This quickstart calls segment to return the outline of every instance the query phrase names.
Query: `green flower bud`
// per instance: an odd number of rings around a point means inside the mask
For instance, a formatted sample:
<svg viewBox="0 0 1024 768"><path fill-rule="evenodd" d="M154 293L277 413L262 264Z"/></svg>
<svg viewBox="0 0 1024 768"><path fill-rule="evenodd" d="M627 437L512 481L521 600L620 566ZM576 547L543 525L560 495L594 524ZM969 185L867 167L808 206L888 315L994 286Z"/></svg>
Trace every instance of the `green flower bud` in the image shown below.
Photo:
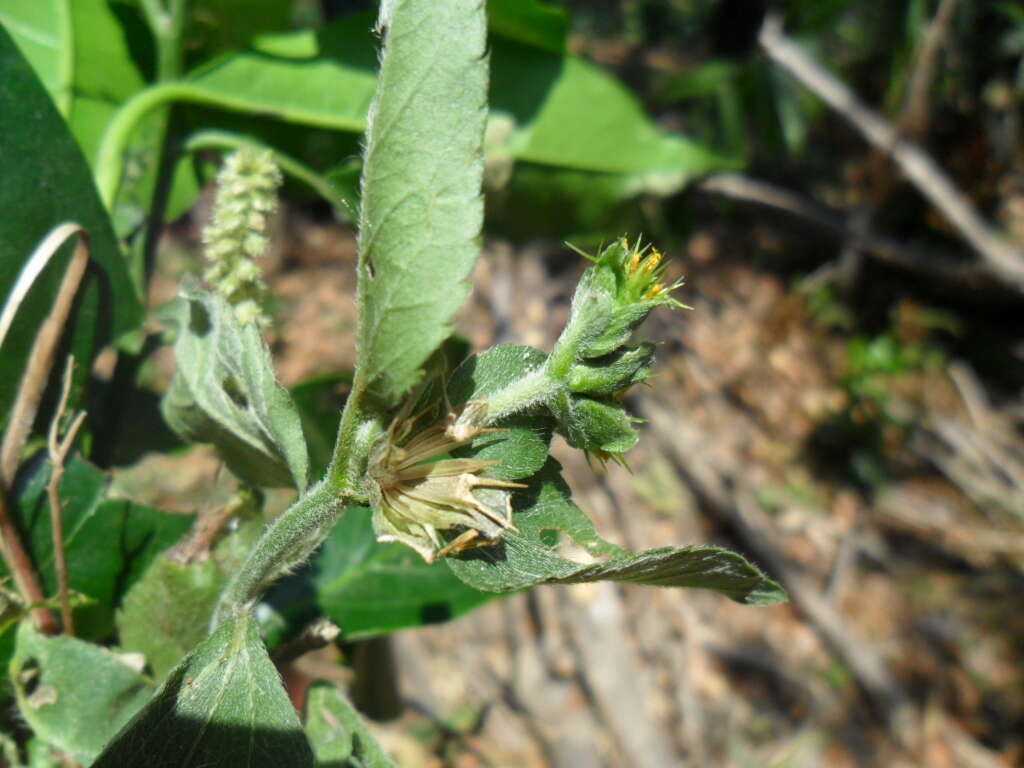
<svg viewBox="0 0 1024 768"><path fill-rule="evenodd" d="M608 355L586 359L573 365L569 372L568 384L571 392L599 396L611 396L649 378L655 345L646 341L637 347L620 349Z"/></svg>
<svg viewBox="0 0 1024 768"><path fill-rule="evenodd" d="M214 204L212 222L203 230L204 253L209 265L203 274L207 284L232 304L239 322L269 325L269 319L263 309L267 291L259 268L254 260L264 253L269 242L266 232L267 215L276 205L276 191L282 181L280 171L274 163L270 152L244 148L229 156L218 174L218 189Z"/></svg>
<svg viewBox="0 0 1024 768"><path fill-rule="evenodd" d="M669 295L682 284L682 280L667 286L664 281L665 262L662 254L653 247L632 246L623 238L604 249L594 260L594 265L583 275L574 296L569 325L573 338L578 339L577 355L581 358L599 357L614 352L626 343L635 328L654 307L665 305L679 307L684 306Z"/></svg>
<svg viewBox="0 0 1024 768"><path fill-rule="evenodd" d="M639 435L632 425L634 421L617 401L607 398L594 398L576 395L566 395L551 402L551 409L558 423L558 429L572 446L598 456L602 460L622 454L637 444Z"/></svg>

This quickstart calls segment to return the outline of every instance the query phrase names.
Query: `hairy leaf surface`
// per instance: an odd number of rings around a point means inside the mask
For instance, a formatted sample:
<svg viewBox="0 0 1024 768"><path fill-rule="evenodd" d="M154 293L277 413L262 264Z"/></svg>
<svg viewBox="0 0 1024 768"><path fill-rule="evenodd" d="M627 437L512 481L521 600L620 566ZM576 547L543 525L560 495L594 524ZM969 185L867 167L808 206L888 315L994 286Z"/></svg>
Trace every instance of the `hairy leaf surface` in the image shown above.
<svg viewBox="0 0 1024 768"><path fill-rule="evenodd" d="M359 354L356 385L392 405L418 381L421 366L451 332L451 319L469 294L468 276L479 253L478 238L482 223L483 137L487 98L486 19L482 0L400 0L382 5L380 24L387 30L377 92L370 110L362 183L358 284L360 309Z"/></svg>
<svg viewBox="0 0 1024 768"><path fill-rule="evenodd" d="M607 580L662 586L690 587L714 590L742 603L764 605L780 602L787 598L783 589L740 555L715 546L666 547L635 553L629 553L601 539L588 518L572 502L557 463L552 458L544 471L533 478L529 489L514 496L516 531L506 532L499 544L475 549L446 561L456 575L474 588L492 591L508 591L545 583L577 583ZM563 531L593 556L604 557L591 563L579 563L562 557L552 545L550 531Z"/></svg>
<svg viewBox="0 0 1024 768"><path fill-rule="evenodd" d="M30 621L23 621L18 629L15 654L9 667L20 713L38 737L71 756L80 764L87 764L97 756L105 744L148 700L154 688L149 681L108 650L73 637L60 636L50 637L37 632Z"/></svg>
<svg viewBox="0 0 1024 768"><path fill-rule="evenodd" d="M224 623L181 662L142 711L119 733L93 765L97 768L312 768L315 762L295 711L260 638L253 618L245 613Z"/></svg>
<svg viewBox="0 0 1024 768"><path fill-rule="evenodd" d="M231 306L221 297L192 285L183 287L184 299L174 306L178 337L174 346L178 370L161 405L167 423L185 440L214 443L231 470L243 481L256 486L294 486L301 492L307 485L309 462L300 417L291 396L277 381L268 350L254 324L239 324Z"/></svg>
<svg viewBox="0 0 1024 768"><path fill-rule="evenodd" d="M387 756L352 705L337 687L321 681L310 688L307 699L306 732L314 752L319 768L396 768L396 764Z"/></svg>

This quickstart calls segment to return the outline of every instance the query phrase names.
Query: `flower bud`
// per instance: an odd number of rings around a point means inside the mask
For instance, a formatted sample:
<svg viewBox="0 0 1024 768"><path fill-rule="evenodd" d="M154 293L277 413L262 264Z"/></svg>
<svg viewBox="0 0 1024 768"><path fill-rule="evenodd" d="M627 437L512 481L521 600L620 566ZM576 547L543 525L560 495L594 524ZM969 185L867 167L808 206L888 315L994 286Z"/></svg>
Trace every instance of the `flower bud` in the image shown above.
<svg viewBox="0 0 1024 768"><path fill-rule="evenodd" d="M611 396L649 378L655 345L646 341L636 347L624 347L608 355L583 360L573 365L569 372L568 382L571 392L599 396Z"/></svg>
<svg viewBox="0 0 1024 768"><path fill-rule="evenodd" d="M665 262L662 254L653 247L632 246L623 238L604 249L597 257L593 266L583 275L574 297L569 324L573 336L579 343L577 354L581 359L611 354L627 343L633 331L652 309L660 305L683 306L670 295L682 282L666 285L664 281Z"/></svg>

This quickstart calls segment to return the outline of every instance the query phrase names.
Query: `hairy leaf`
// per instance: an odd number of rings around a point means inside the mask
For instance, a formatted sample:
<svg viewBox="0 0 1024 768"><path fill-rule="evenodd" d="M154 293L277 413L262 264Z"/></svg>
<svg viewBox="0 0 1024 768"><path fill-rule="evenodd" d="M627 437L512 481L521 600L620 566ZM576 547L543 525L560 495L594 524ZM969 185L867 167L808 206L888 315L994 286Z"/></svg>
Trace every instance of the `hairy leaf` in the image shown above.
<svg viewBox="0 0 1024 768"><path fill-rule="evenodd" d="M197 647L176 668L142 711L118 734L92 766L96 768L312 768L315 761L292 704L258 634L256 624L248 613L227 621Z"/></svg>
<svg viewBox="0 0 1024 768"><path fill-rule="evenodd" d="M306 709L306 732L314 752L318 768L396 768L396 764L387 756L352 705L337 687L324 682L313 684L309 690Z"/></svg>
<svg viewBox="0 0 1024 768"><path fill-rule="evenodd" d="M499 544L476 549L445 560L458 577L475 588L490 591L508 591L545 583L577 583L604 580L621 581L660 586L693 587L713 590L742 603L764 605L780 602L787 598L783 589L740 555L715 546L666 547L635 553L628 553L600 539L589 519L570 501L568 489L560 476L558 464L552 458L546 468L533 479L529 489L513 498L518 509L513 518L518 531L507 531ZM589 564L575 562L560 556L545 535L549 531L563 531L592 555L606 557Z"/></svg>
<svg viewBox="0 0 1024 768"><path fill-rule="evenodd" d="M518 480L536 473L544 464L547 458L553 423L549 413L540 407L514 414L491 425L497 431L481 435L470 444L453 452L455 456L497 461L497 465L486 470L488 475L504 480ZM466 359L454 373L448 387L448 397L453 407L457 409L467 403L490 396L542 367L547 357L546 353L531 347L508 344L498 346Z"/></svg>
<svg viewBox="0 0 1024 768"><path fill-rule="evenodd" d="M487 64L485 15L482 0L400 0L382 5L380 24L387 29L377 93L370 111L362 184L358 285L360 306L359 361L355 382L386 402L394 403L416 383L423 363L451 332L451 318L469 294L468 277L479 252L477 241L482 223L483 130L486 117Z"/></svg>
<svg viewBox="0 0 1024 768"><path fill-rule="evenodd" d="M78 221L90 234L92 267L78 293L70 329L70 349L77 359L76 386L71 399L73 408L80 400L94 352L111 337L116 337L136 327L143 314L107 216L96 193L88 167L76 143L37 77L11 40L6 30L0 25L0 149L4 180L0 188L0 279L0 302L5 302L21 268L39 242L55 226L66 221ZM72 250L66 245L39 277L23 303L0 351L0 424L7 419L36 330L50 310Z"/></svg>
<svg viewBox="0 0 1024 768"><path fill-rule="evenodd" d="M177 370L171 386L161 404L166 421L185 440L214 443L232 471L243 481L256 486L294 486L301 492L307 484L309 462L300 418L290 395L277 381L267 349L255 324L240 325L232 308L222 297L192 286L182 288L185 298L174 307L178 336L175 346Z"/></svg>
<svg viewBox="0 0 1024 768"><path fill-rule="evenodd" d="M127 594L116 618L120 644L124 650L143 654L157 681L162 681L187 653L204 638L219 595L228 579L239 567L264 527L261 521L251 519L224 537L204 561L184 564L164 556L156 559Z"/></svg>
<svg viewBox="0 0 1024 768"><path fill-rule="evenodd" d="M87 764L97 756L107 741L145 704L153 690L151 683L117 656L103 648L75 638L63 636L50 637L37 632L30 621L23 621L18 630L15 654L9 667L20 713L38 737L61 750L82 764Z"/></svg>

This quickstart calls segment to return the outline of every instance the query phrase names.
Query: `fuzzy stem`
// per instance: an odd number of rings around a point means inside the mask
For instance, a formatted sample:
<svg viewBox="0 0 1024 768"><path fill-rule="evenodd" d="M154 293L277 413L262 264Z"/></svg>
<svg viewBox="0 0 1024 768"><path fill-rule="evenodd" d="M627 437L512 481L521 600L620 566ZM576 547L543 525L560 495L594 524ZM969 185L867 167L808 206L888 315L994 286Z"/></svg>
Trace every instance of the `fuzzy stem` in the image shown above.
<svg viewBox="0 0 1024 768"><path fill-rule="evenodd" d="M344 512L350 499L335 494L329 484L322 482L313 487L268 526L240 568L222 592L210 626L211 633L224 622L249 610L275 579L305 561L317 548Z"/></svg>

